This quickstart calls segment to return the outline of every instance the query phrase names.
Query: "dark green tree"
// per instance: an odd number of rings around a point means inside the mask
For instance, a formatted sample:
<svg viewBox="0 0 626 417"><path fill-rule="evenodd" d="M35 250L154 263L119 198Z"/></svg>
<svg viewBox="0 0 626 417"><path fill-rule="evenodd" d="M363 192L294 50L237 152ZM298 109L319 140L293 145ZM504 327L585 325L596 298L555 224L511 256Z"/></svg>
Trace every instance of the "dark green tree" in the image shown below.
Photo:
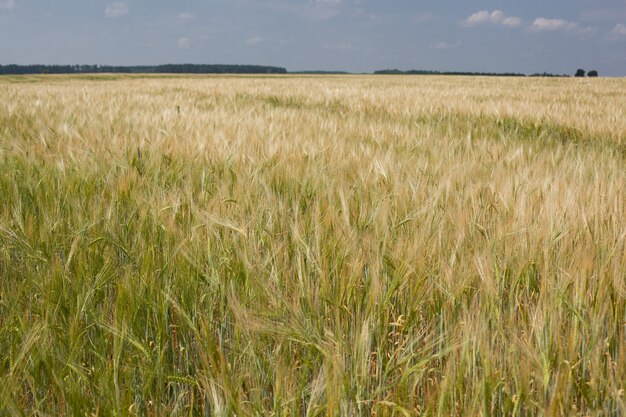
<svg viewBox="0 0 626 417"><path fill-rule="evenodd" d="M585 70L581 69L578 69L575 74L575 77L585 77Z"/></svg>
<svg viewBox="0 0 626 417"><path fill-rule="evenodd" d="M598 72L596 70L592 70L587 73L588 78L589 77L598 77Z"/></svg>

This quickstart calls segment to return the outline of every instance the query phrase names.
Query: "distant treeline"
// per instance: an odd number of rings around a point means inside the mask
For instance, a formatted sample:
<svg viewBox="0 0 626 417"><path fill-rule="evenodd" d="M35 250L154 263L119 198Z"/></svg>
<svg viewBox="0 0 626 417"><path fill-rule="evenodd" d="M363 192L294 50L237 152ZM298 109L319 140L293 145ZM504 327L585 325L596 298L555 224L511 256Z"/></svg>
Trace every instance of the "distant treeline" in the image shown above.
<svg viewBox="0 0 626 417"><path fill-rule="evenodd" d="M313 71L292 71L288 72L291 74L310 75L347 75L351 74L351 73L343 71L329 71L319 70L315 70Z"/></svg>
<svg viewBox="0 0 626 417"><path fill-rule="evenodd" d="M111 73L141 74L147 73L209 74L341 74L350 74L349 72L337 71L307 71L289 72L282 67L251 65L215 65L193 64L167 64L154 66L119 66L97 65L0 65L0 75L39 74L78 74ZM452 75L475 76L492 76L525 77L527 74L517 73L467 72L457 72L418 70L401 71L397 69L386 69L373 72L378 75ZM534 77L568 77L568 75L557 75L543 72L528 75Z"/></svg>
<svg viewBox="0 0 626 417"><path fill-rule="evenodd" d="M564 74L555 74L543 72L544 73L534 73L527 76L532 77L554 77L561 78L570 77L570 75Z"/></svg>
<svg viewBox="0 0 626 417"><path fill-rule="evenodd" d="M0 65L0 75L33 74L79 74L102 73L170 73L193 74L283 74L288 73L286 69L281 67L250 65L212 65L190 64L166 64L168 65L148 66L116 66L84 65Z"/></svg>
<svg viewBox="0 0 626 417"><path fill-rule="evenodd" d="M375 71L374 74L385 75L446 75L469 76L487 76L510 77L526 77L527 75L522 73L512 73L504 72L506 73L483 72L459 72L455 71L453 72L441 71L413 70L403 71L396 69L388 69L384 70ZM537 73L529 75L533 77L568 77L568 75L559 75L547 73Z"/></svg>

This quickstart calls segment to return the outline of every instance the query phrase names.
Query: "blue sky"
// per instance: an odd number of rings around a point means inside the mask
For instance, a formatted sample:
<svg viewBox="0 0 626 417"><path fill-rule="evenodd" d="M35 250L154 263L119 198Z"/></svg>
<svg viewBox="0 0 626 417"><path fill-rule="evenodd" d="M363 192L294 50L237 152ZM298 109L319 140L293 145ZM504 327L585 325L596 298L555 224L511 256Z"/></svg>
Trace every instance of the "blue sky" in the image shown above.
<svg viewBox="0 0 626 417"><path fill-rule="evenodd" d="M0 0L0 64L137 64L196 63L255 64L285 66L290 70L340 70L364 72L387 68L474 71L496 71L573 73L578 68L598 70L601 75L626 76L626 0L442 0L436 1L406 0L83 0Z"/></svg>

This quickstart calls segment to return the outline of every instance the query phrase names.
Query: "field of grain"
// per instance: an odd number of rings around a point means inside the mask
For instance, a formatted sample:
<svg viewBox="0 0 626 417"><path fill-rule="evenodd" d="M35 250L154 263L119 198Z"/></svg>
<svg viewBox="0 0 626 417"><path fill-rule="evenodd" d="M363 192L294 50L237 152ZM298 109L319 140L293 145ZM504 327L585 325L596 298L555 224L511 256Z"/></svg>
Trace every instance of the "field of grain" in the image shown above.
<svg viewBox="0 0 626 417"><path fill-rule="evenodd" d="M5 416L197 416L323 416L626 415L626 79L525 79L400 76L169 77L101 76L0 77L0 415Z"/></svg>

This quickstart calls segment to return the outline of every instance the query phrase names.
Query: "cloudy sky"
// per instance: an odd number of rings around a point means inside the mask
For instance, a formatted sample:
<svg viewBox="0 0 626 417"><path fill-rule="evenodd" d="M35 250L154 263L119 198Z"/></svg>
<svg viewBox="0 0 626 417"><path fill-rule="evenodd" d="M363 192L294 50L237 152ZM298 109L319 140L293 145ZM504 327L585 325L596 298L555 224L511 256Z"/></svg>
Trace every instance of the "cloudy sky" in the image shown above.
<svg viewBox="0 0 626 417"><path fill-rule="evenodd" d="M577 68L596 69L603 75L626 76L626 0L267 0L0 0L0 64L107 64L118 65L180 63L210 63L257 64L283 66L290 70L340 70L364 72L387 68L471 71L496 71L573 73Z"/></svg>

